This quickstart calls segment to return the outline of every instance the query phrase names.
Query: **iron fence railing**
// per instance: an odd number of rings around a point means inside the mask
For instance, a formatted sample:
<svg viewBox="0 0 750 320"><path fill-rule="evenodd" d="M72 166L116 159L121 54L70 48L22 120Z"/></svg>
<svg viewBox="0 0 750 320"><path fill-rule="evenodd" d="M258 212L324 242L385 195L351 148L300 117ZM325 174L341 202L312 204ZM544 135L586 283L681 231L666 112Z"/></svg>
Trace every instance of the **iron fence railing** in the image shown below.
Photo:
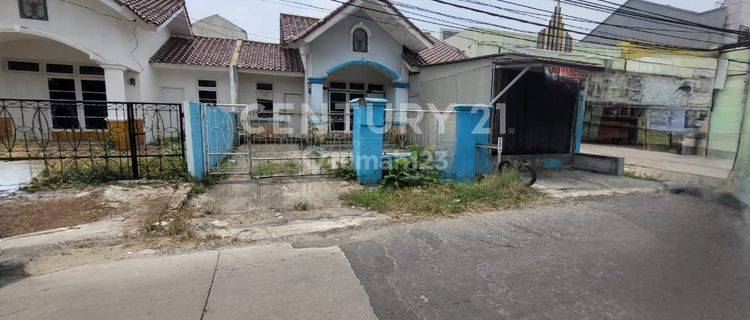
<svg viewBox="0 0 750 320"><path fill-rule="evenodd" d="M203 105L202 110L203 140L206 144L204 163L210 174L221 175L263 177L332 174L345 165L350 165L352 156L354 114L348 111L317 113L290 110L262 111L242 105ZM398 111L387 109L385 117L385 126L383 133L383 145L384 157L404 156L418 148L432 155L437 166L452 166L455 135L455 112L411 110L407 111Z"/></svg>
<svg viewBox="0 0 750 320"><path fill-rule="evenodd" d="M43 162L48 170L61 172L72 168L98 170L122 179L157 178L185 171L185 159L183 115L181 104L93 101L0 99L0 160L10 161L27 160Z"/></svg>

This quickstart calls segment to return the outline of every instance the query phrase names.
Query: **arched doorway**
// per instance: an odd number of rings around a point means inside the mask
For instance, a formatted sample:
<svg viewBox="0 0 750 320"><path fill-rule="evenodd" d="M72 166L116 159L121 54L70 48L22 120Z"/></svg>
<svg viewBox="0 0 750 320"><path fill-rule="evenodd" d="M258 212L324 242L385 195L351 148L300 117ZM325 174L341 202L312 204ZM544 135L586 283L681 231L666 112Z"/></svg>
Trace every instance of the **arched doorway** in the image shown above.
<svg viewBox="0 0 750 320"><path fill-rule="evenodd" d="M391 84L402 79L399 73L384 65L376 62L363 60L356 60L340 64L327 70L324 76L324 106L329 118L328 127L329 132L351 132L353 121L353 110L351 110L348 102L355 99L364 98L379 98L391 100L394 95L394 88Z"/></svg>

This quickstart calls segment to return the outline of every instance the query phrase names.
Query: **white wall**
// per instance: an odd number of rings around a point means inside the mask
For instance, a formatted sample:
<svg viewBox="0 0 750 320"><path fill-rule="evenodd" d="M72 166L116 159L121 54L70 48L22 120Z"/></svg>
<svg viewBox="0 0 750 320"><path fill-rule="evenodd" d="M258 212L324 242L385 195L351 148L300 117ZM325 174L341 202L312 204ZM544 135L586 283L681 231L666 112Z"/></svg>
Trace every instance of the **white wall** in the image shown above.
<svg viewBox="0 0 750 320"><path fill-rule="evenodd" d="M273 99L274 103L285 103L284 98L285 94L295 94L304 95L304 78L300 76L275 76L258 74L246 73L241 72L239 76L238 95L238 102L241 104L253 104L257 102L256 91L256 83L269 83L273 85Z"/></svg>
<svg viewBox="0 0 750 320"><path fill-rule="evenodd" d="M217 81L217 99L219 104L228 104L231 102L229 92L229 73L228 69L214 71L200 70L184 68L180 69L162 68L158 68L155 73L155 88L158 93L155 98L157 101L161 101L162 88L184 89L185 100L198 101L198 80L213 80Z"/></svg>
<svg viewBox="0 0 750 320"><path fill-rule="evenodd" d="M128 76L136 79L137 87L125 89L128 100L157 101L160 94L155 75L148 61L153 55L171 35L168 27L157 30L155 26L140 22L132 22L125 16L98 0L69 0L84 7L61 1L47 1L49 21L20 19L18 1L0 1L0 41L8 34L31 34L51 39L77 49L89 56L88 58L101 64L122 66L130 70ZM133 15L127 9L123 9L132 19ZM27 51L28 55L39 49L35 49ZM8 42L0 42L4 46Z"/></svg>
<svg viewBox="0 0 750 320"><path fill-rule="evenodd" d="M452 104L488 104L492 98L492 74L493 68L490 59L479 59L476 60L422 68L419 79L421 84L419 95L421 104L434 103L439 110L448 110Z"/></svg>
<svg viewBox="0 0 750 320"><path fill-rule="evenodd" d="M322 77L326 70L347 61L364 59L381 63L400 73L402 64L403 45L375 22L359 18L355 16L367 16L360 10L336 24L312 42L309 48L310 56L307 63L307 77ZM350 32L354 26L361 22L371 31L369 40L367 53L353 52Z"/></svg>

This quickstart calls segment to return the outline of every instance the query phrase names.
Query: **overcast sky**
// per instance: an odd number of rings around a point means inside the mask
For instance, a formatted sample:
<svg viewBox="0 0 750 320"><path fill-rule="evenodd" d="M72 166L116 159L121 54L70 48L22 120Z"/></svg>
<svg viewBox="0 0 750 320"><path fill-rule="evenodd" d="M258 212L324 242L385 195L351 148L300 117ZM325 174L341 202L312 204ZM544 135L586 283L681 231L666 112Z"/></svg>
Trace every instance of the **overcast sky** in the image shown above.
<svg viewBox="0 0 750 320"><path fill-rule="evenodd" d="M250 39L265 42L278 42L279 26L279 13L287 13L315 17L322 17L341 4L344 0L291 0L305 5L287 3L282 0L187 0L188 9L192 22L213 14L219 14L223 16L246 30ZM519 29L536 32L541 28L538 26L511 21L459 9L437 3L431 0L400 0L404 3L431 10ZM703 11L716 8L716 0L650 0L655 2L695 11ZM562 5L563 14L600 21L606 18L607 14L590 10L567 4ZM511 0L511 1L547 10L553 10L556 0ZM539 19L496 10L484 8L485 10L518 17L527 20L538 22L544 22L549 19ZM438 32L441 26L423 22L413 21L421 28L429 32ZM486 3L491 3L511 9L530 10L488 0L481 0ZM592 25L579 22L566 21L567 24L591 29ZM613 2L622 3L626 0L611 0ZM453 20L449 23L453 25L461 23ZM326 9L316 9L308 6L315 6ZM410 13L403 12L406 16L413 17ZM583 36L574 34L575 38L579 39ZM436 16L430 13L422 12L431 16ZM447 20L448 18L440 17L440 19ZM574 29L582 32L586 30Z"/></svg>

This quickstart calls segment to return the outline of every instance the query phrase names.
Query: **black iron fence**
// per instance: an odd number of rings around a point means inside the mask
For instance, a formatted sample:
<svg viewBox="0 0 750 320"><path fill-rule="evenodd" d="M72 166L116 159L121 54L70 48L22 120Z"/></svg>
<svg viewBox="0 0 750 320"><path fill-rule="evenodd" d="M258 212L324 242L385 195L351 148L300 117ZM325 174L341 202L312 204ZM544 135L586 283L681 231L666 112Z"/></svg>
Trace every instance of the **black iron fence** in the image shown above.
<svg viewBox="0 0 750 320"><path fill-rule="evenodd" d="M100 171L120 179L157 178L185 173L185 155L182 105L178 104L90 101L0 99L0 161L28 160L41 162L50 172L64 172L71 169L79 170L84 169Z"/></svg>

